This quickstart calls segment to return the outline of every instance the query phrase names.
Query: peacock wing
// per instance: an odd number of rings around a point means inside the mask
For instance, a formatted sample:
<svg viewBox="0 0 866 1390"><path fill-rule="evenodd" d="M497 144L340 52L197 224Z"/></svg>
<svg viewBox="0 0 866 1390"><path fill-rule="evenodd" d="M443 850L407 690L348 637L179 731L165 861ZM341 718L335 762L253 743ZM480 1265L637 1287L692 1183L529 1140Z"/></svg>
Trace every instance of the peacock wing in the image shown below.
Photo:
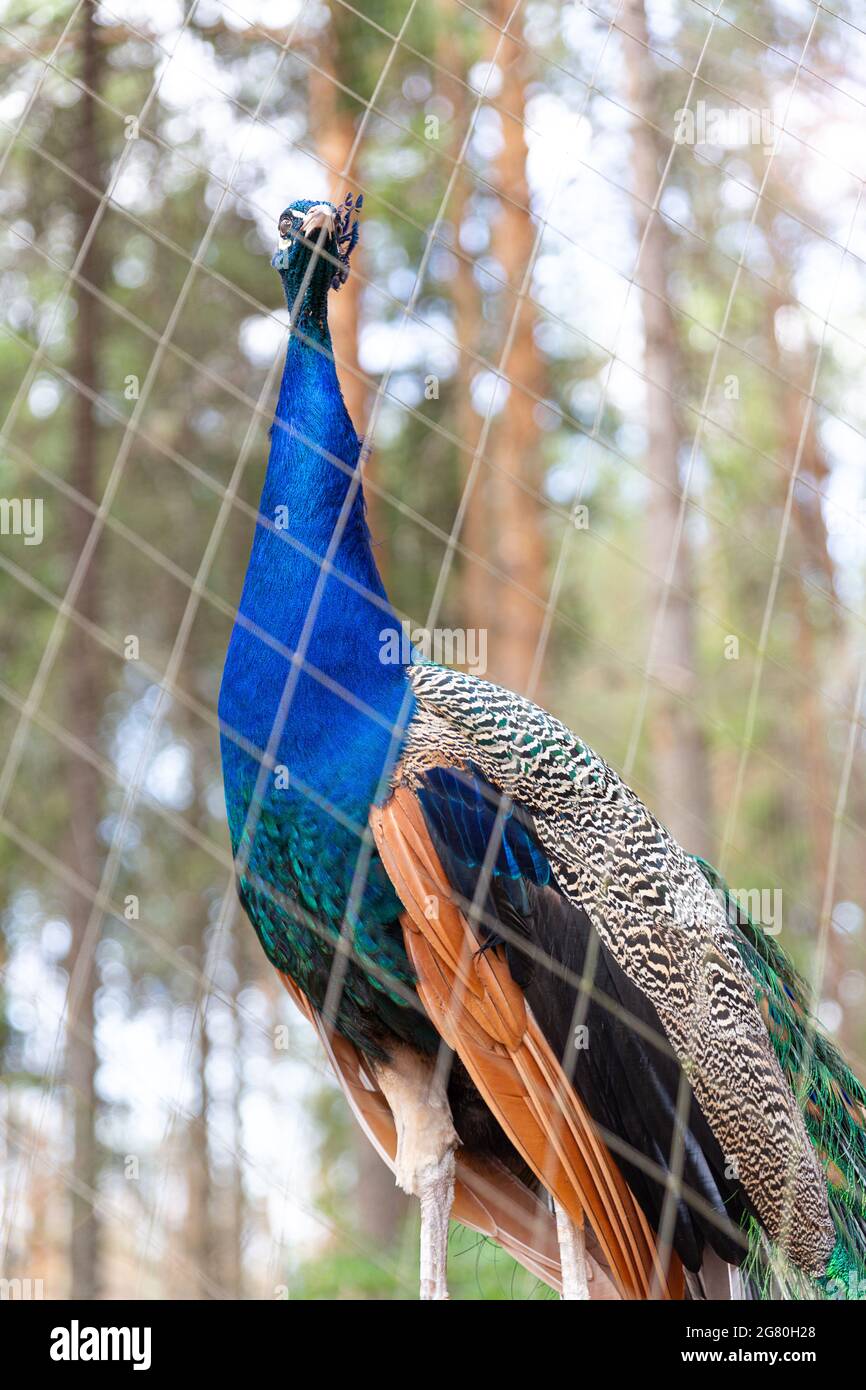
<svg viewBox="0 0 866 1390"><path fill-rule="evenodd" d="M605 948L632 986L651 1004L670 1045L686 1073L704 1119L766 1231L804 1271L822 1275L835 1242L824 1177L795 1096L780 1067L756 998L755 983L743 962L722 902L701 870L606 763L557 720L531 702L484 681L430 664L410 670L417 707L397 775L414 788L433 765L471 766L530 818L533 836L553 870L558 891L586 913Z"/></svg>
<svg viewBox="0 0 866 1390"><path fill-rule="evenodd" d="M435 849L418 798L408 786L398 785L384 805L371 811L370 823L380 856L406 910L403 925L407 951L417 973L419 994L428 1014L446 1043L457 1053L498 1122L538 1178L576 1222L587 1217L617 1287L626 1298L681 1297L683 1275L676 1255L660 1260L647 1221L575 1091L569 1083L501 955L479 951L479 942L460 906Z"/></svg>

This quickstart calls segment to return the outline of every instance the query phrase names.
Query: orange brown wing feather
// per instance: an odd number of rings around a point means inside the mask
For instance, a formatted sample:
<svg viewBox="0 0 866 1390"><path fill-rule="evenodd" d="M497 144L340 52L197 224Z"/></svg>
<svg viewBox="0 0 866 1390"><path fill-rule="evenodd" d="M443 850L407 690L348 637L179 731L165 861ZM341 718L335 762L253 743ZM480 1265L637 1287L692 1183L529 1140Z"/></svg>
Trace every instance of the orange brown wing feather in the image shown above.
<svg viewBox="0 0 866 1390"><path fill-rule="evenodd" d="M418 977L418 993L430 1018L447 1044L457 1053L498 1122L539 1179L577 1223L586 1214L621 1294L628 1298L682 1298L683 1278L679 1260L671 1251L666 1262L659 1257L649 1225L580 1100L555 1057L499 952L478 953L479 943L462 911L452 900L452 890L430 838L419 803L409 787L398 787L384 806L371 811L370 823L382 861L406 910L403 919L405 945Z"/></svg>

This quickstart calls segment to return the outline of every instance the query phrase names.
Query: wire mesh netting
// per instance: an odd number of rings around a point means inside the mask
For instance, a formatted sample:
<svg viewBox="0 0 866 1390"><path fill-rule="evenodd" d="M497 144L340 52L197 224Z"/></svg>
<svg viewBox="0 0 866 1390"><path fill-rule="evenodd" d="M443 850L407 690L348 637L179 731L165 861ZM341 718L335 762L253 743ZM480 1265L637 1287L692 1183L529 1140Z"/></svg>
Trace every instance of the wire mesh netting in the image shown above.
<svg viewBox="0 0 866 1390"><path fill-rule="evenodd" d="M720 866L740 910L797 962L819 1024L864 1075L863 821L864 347L863 24L856 7L799 0L583 4L386 0L369 14L346 1L7 5L0 22L2 529L0 854L3 865L3 1279L58 1297L404 1297L417 1292L415 1214L352 1122L313 1032L289 1010L236 896L302 671L359 707L359 696L306 658L347 512L333 533L296 649L254 634L291 663L276 722L255 755L261 772L235 863L225 828L218 736L244 742L216 713L220 676L256 521L294 542L258 503L290 321L271 262L278 214L294 201L364 197L351 275L330 306L334 361L364 449L363 480L376 559L398 618L400 644L540 701L615 767L687 849ZM547 1297L550 1291L491 1246L455 1230L450 1278L461 1298ZM659 1231L669 1247L683 1170L682 1131L691 1093L682 1083ZM358 842L344 924L352 923L376 852L368 829L350 824ZM336 1013L353 944L347 928L330 980L325 1012ZM596 990L589 953L570 1031L577 1038ZM652 1161L605 1132L613 1154L640 1166ZM481 928L489 862L468 912ZM348 824L338 796L316 803L338 824Z"/></svg>

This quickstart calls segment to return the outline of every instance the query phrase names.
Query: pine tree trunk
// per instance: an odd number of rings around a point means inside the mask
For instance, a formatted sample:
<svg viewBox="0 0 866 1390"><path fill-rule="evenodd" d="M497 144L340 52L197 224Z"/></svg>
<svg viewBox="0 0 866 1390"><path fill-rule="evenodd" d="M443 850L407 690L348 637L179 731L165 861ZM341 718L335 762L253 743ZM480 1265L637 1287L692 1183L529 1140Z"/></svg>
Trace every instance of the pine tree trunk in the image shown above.
<svg viewBox="0 0 866 1390"><path fill-rule="evenodd" d="M524 288L528 296L531 286L523 283L533 254L535 227L528 213L529 194L526 176L526 145L521 120L525 109L524 48L505 38L498 55L504 78L497 103L503 112L503 143L494 179L502 194L493 236L493 256L503 268L509 289L503 293L502 344L516 314L512 344L504 362L504 374L512 384L492 435L490 451L496 467L489 476L495 563L507 578L499 583L490 610L489 677L519 692L528 689L543 626L543 610L531 597L546 598L546 553L542 507L521 483L539 490L542 476L540 430L536 420L536 396L544 397L547 389L544 362L534 340L535 313L527 298L517 299ZM497 0L494 18L503 29L514 8L512 0ZM508 29L519 40L521 33L517 19ZM530 693L542 696L539 683Z"/></svg>
<svg viewBox="0 0 866 1390"><path fill-rule="evenodd" d="M198 1116L187 1129L188 1153L187 1163L189 1208L187 1239L190 1261L197 1271L199 1282L195 1297L206 1299L211 1297L209 1279L213 1272L214 1257L213 1218L213 1182L209 1141L209 1084L207 1075L210 1056L210 1045L204 1013L200 1008L198 1030ZM203 903L193 898L193 945L199 982L207 977L207 923Z"/></svg>
<svg viewBox="0 0 866 1390"><path fill-rule="evenodd" d="M409 1208L409 1200L396 1185L393 1174L357 1126L352 1130L357 1176L353 1206L360 1233L372 1251L385 1251L394 1247L402 1230Z"/></svg>
<svg viewBox="0 0 866 1390"><path fill-rule="evenodd" d="M453 309L454 335L460 353L450 395L453 401L453 432L461 446L457 451L457 474L460 488L467 488L482 423L472 403L471 384L479 368L474 355L482 351L483 325L482 298L470 258L460 252L459 237L467 214L472 181L467 170L461 170L456 179L447 212L454 229L456 261L450 288ZM461 561L459 614L467 628L477 631L488 626L491 612L491 575L483 562L491 559L489 513L489 469L480 462L466 499L466 508L460 539L470 554ZM450 22L450 0L440 0L441 17L437 27L439 64L449 73L463 74L468 64L458 29ZM447 87L453 110L448 154L458 159L472 111L468 88L456 81Z"/></svg>
<svg viewBox="0 0 866 1390"><path fill-rule="evenodd" d="M821 695L822 672L813 616L809 609L808 592L798 574L788 580L796 626L796 669L800 682L797 749L801 764L800 798L809 847L811 897L808 905L818 919L831 854L836 788L831 777L827 711ZM801 434L811 381L811 365L805 361L785 360L776 346L775 323L777 310L790 302L782 294L769 299L767 333L780 383L778 390L780 453L787 471L792 469L800 452L798 475L812 479L823 490L830 474L812 413L801 445ZM821 574L830 600L834 594L834 578L824 518L818 497L809 489L794 487L792 526L788 542L788 562L806 574ZM822 994L835 999L846 962L844 946L832 930L827 935ZM847 1010L840 1041L853 1047L856 1041ZM831 606L829 623L830 634L838 640L841 636L840 625ZM787 472L780 477L782 506L790 483Z"/></svg>
<svg viewBox="0 0 866 1390"><path fill-rule="evenodd" d="M236 1001L232 1009L231 1046L233 1065L231 1100L232 1122L231 1130L232 1144L229 1218L224 1238L222 1287L235 1299L242 1299L244 1295L243 1251L247 1212L243 1167L244 1140L242 1118L243 1082L243 1041ZM244 978L242 962L242 932L245 924L240 921L238 908L234 906L227 927L227 953L232 965L235 982L235 999L243 984Z"/></svg>
<svg viewBox="0 0 866 1390"><path fill-rule="evenodd" d="M77 982L67 1018L66 1075L71 1098L74 1144L72 1166L78 1182L91 1191L98 1190L100 1165L96 1128L98 1098L95 1083L97 1058L94 1034L95 941L85 941L92 905L77 893L69 899L71 942L68 965ZM70 755L67 779L71 840L77 871L95 888L99 881L102 857L97 830L101 819L101 787L98 773L86 760ZM85 88L78 101L77 166L82 176L98 185L101 158L97 125L97 95L101 88L102 62L92 5L83 6L79 31L80 69ZM77 640L68 644L66 721L69 732L91 748L97 747L103 692L98 653L91 642ZM72 1298L95 1299L101 1292L100 1222L91 1200L82 1193L71 1193L70 1273ZM96 494L98 479L98 428L93 404L82 390L75 398L69 482L88 498ZM99 344L103 321L97 298L76 286L75 370L85 388L99 389ZM98 554L93 555L78 597L78 611L92 623L100 620ZM83 508L71 503L67 517L72 559L78 559L93 520ZM96 236L81 268L81 275L99 288L105 281L104 258ZM80 239L86 235L98 202L84 189L73 183Z"/></svg>
<svg viewBox="0 0 866 1390"><path fill-rule="evenodd" d="M623 44L629 104L634 114L631 136L632 178L638 239L646 236L635 282L640 286L644 331L644 370L646 378L647 464L650 486L646 517L647 562L654 580L649 592L648 631L656 630L657 638L650 676L654 683L649 730L655 787L654 811L687 849L710 852L712 813L706 745L696 707L699 691L694 614L692 558L685 529L677 540L682 491L679 456L683 435L673 394L681 377L675 322L669 304L669 234L659 214L649 212L655 202L663 166L662 149L656 132L657 76L652 57L647 50L648 34L644 0L624 0L620 26L626 34ZM664 581L674 556L670 587L665 602Z"/></svg>
<svg viewBox="0 0 866 1390"><path fill-rule="evenodd" d="M330 32L329 28L322 36L322 49L317 60L322 73L311 68L309 74L310 124L315 134L317 150L325 166L325 173L331 185L330 198L338 205L348 192L357 192L357 171L354 165L345 172L355 137L355 119L346 99L331 78L337 76L329 49ZM363 438L368 427L371 402L366 382L361 376L358 356L361 296L364 276L364 242L363 234L352 256L352 269L347 281L329 300L329 321L340 383L347 409L358 434ZM367 516L374 544L377 562L384 579L386 559L382 528L383 510L380 498L370 485L375 479L375 457L367 457L364 469Z"/></svg>

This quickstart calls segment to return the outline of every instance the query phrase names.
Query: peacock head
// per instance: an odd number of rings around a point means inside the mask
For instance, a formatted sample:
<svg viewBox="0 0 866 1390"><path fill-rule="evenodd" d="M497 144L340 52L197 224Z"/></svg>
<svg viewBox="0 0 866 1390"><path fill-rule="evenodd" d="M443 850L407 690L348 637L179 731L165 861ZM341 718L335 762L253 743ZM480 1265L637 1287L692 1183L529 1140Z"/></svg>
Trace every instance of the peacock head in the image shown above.
<svg viewBox="0 0 866 1390"><path fill-rule="evenodd" d="M278 225L278 246L271 263L280 273L288 305L293 321L306 320L325 329L328 290L338 290L348 278L350 258L358 240L358 213L363 205L363 194L354 199L349 192L341 205L312 200L299 200L289 205L281 214Z"/></svg>

